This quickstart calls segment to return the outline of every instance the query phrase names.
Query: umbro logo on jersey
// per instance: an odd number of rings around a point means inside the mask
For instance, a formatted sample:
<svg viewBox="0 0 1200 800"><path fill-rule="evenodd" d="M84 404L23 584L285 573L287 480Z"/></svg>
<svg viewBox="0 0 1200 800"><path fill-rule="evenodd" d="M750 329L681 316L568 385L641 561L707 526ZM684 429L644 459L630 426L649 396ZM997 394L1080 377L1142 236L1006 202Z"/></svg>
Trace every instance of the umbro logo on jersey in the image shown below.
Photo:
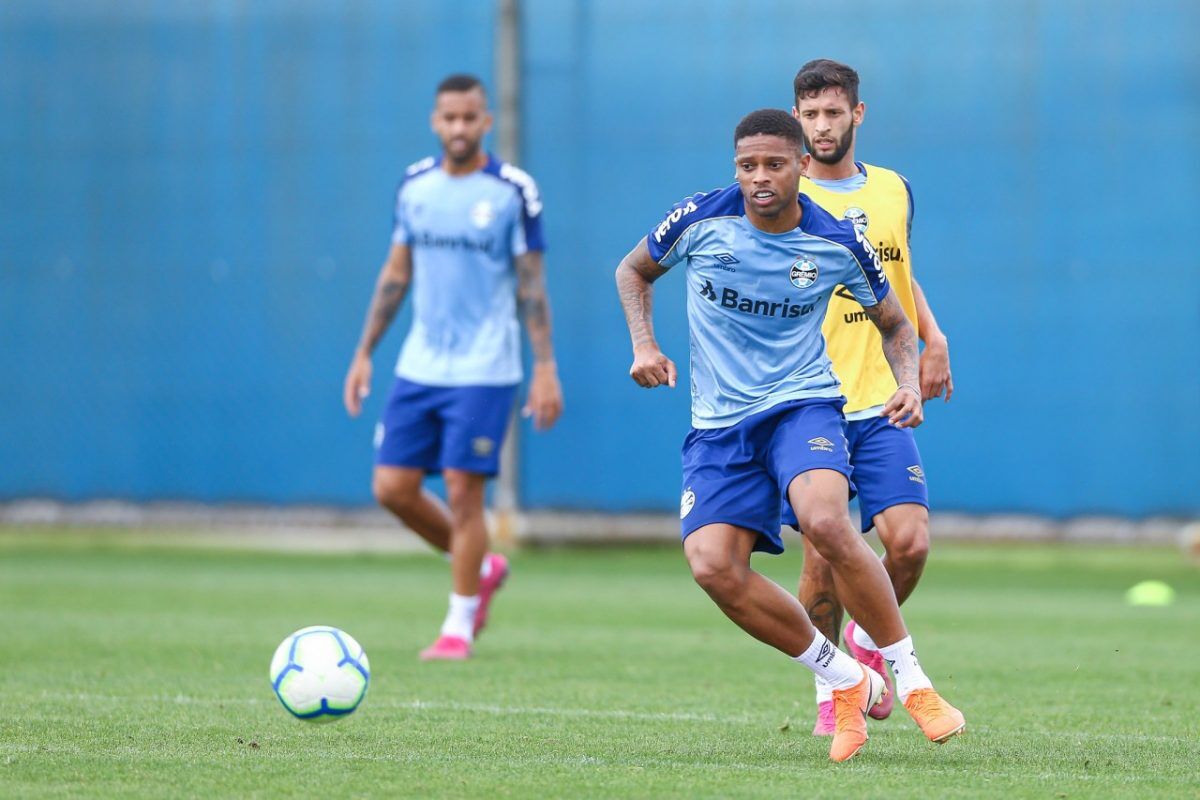
<svg viewBox="0 0 1200 800"><path fill-rule="evenodd" d="M867 321L869 318L864 309L858 311L843 313L843 319L845 323L850 324ZM858 303L858 299L844 286L839 286L834 293L837 297Z"/></svg>
<svg viewBox="0 0 1200 800"><path fill-rule="evenodd" d="M918 483L925 484L925 478L922 467L919 465L914 465L906 468L908 473L910 473L909 480Z"/></svg>
<svg viewBox="0 0 1200 800"><path fill-rule="evenodd" d="M826 452L830 453L834 452L834 443L826 438L824 437L818 437L808 440L810 446L810 451L822 452Z"/></svg>
<svg viewBox="0 0 1200 800"><path fill-rule="evenodd" d="M724 265L730 265L740 263L738 259L729 253L718 253L713 256Z"/></svg>

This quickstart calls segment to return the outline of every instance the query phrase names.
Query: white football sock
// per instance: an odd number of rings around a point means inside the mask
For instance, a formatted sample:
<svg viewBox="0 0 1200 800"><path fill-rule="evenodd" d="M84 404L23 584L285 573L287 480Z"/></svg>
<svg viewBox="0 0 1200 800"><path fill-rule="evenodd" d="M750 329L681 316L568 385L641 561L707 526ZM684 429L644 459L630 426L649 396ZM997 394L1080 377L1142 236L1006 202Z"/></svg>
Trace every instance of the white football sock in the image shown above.
<svg viewBox="0 0 1200 800"><path fill-rule="evenodd" d="M879 648L892 671L896 681L897 696L903 704L910 692L919 689L932 688L932 683L923 671L917 659L911 635L893 644Z"/></svg>
<svg viewBox="0 0 1200 800"><path fill-rule="evenodd" d="M827 682L832 690L852 688L862 681L863 677L862 667L850 656L835 646L817 630L813 641L807 650L793 660L807 667Z"/></svg>
<svg viewBox="0 0 1200 800"><path fill-rule="evenodd" d="M816 692L816 701L818 705L824 702L832 701L832 686L825 680L818 676L814 676L814 680Z"/></svg>
<svg viewBox="0 0 1200 800"><path fill-rule="evenodd" d="M473 634L475 618L480 603L479 596L464 596L450 593L449 609L441 630L441 636L453 636L464 640L469 643L473 641Z"/></svg>
<svg viewBox="0 0 1200 800"><path fill-rule="evenodd" d="M880 649L862 626L856 623L854 627L853 638L855 644L861 648L874 651Z"/></svg>

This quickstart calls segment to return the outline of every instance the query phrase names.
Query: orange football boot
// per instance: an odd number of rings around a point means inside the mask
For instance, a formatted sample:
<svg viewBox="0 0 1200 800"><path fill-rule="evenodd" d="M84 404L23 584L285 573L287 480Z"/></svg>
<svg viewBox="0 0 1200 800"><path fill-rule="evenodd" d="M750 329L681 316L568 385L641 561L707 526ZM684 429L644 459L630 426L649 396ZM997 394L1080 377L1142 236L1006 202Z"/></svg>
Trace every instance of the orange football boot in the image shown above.
<svg viewBox="0 0 1200 800"><path fill-rule="evenodd" d="M832 691L835 719L835 730L830 749L830 759L836 762L847 761L860 751L868 739L866 716L868 710L878 703L887 692L884 679L875 671L861 665L864 678L852 688Z"/></svg>
<svg viewBox="0 0 1200 800"><path fill-rule="evenodd" d="M904 701L905 707L923 733L933 742L942 743L965 729L965 719L962 713L943 699L933 688L913 690Z"/></svg>

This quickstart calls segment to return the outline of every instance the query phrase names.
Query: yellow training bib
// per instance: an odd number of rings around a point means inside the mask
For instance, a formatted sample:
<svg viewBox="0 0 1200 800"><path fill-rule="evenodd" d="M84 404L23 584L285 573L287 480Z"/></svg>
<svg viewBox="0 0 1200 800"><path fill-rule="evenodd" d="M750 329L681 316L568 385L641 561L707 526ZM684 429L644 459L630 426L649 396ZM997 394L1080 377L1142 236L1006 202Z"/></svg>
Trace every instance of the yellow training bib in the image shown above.
<svg viewBox="0 0 1200 800"><path fill-rule="evenodd" d="M867 238L875 248L891 286L915 330L917 325L908 236L910 204L908 187L898 172L862 163L866 176L865 186L850 192L837 192L822 187L807 178L801 178L799 190L810 197L835 217L849 219L861 230L865 227ZM897 385L883 352L881 336L860 305L845 288L839 286L830 301L822 329L834 370L840 379L847 402L844 411L848 414L884 404L896 390Z"/></svg>

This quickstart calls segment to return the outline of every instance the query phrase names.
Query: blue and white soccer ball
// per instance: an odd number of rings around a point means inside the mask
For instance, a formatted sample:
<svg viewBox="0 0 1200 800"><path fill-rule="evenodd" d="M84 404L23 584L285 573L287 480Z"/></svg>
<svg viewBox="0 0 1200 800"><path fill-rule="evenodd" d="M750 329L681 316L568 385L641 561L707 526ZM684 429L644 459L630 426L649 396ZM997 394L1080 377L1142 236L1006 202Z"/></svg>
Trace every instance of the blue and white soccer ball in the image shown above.
<svg viewBox="0 0 1200 800"><path fill-rule="evenodd" d="M284 639L275 652L270 665L270 677L273 689L286 710L299 719L316 722L328 722L347 716L359 706L365 696L369 682L369 661L362 647L348 633L329 626L313 626L298 630Z"/></svg>

